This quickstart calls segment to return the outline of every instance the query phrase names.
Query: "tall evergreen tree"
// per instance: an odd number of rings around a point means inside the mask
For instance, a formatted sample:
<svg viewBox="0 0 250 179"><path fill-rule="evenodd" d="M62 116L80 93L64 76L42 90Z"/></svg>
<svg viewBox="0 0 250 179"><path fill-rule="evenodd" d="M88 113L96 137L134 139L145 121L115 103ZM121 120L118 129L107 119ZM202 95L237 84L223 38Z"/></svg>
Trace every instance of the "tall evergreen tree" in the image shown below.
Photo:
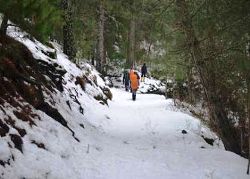
<svg viewBox="0 0 250 179"><path fill-rule="evenodd" d="M76 62L76 58L75 60L76 54L76 50L74 37L73 28L73 20L72 11L73 5L71 1L72 0L62 0L62 8L64 13L63 14L64 22L65 22L63 26L63 52L68 56L71 61Z"/></svg>
<svg viewBox="0 0 250 179"><path fill-rule="evenodd" d="M8 25L8 20L9 20L19 27L35 36L41 40L46 40L53 31L55 27L60 25L61 21L60 15L60 11L58 7L58 0L43 0L39 1L31 0L22 0L16 1L18 0L10 1L0 0L0 11L3 15L3 20L1 26L1 33L5 35Z"/></svg>
<svg viewBox="0 0 250 179"><path fill-rule="evenodd" d="M105 53L104 40L105 17L105 13L104 0L99 0L99 10L98 27L98 35L97 56L97 70L99 70L99 72L104 73L104 64L106 60L105 57Z"/></svg>

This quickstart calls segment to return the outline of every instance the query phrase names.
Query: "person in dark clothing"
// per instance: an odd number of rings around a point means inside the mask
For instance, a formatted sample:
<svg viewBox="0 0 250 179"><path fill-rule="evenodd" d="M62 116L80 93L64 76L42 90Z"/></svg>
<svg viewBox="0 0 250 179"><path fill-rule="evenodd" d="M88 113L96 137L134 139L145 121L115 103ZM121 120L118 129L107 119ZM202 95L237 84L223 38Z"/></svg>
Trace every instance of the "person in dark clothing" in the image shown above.
<svg viewBox="0 0 250 179"><path fill-rule="evenodd" d="M145 63L144 63L141 69L141 80L144 81L145 81L145 79L147 72L147 67Z"/></svg>
<svg viewBox="0 0 250 179"><path fill-rule="evenodd" d="M123 83L125 86L125 90L128 91L129 91L130 87L130 81L129 72L125 70L123 74Z"/></svg>

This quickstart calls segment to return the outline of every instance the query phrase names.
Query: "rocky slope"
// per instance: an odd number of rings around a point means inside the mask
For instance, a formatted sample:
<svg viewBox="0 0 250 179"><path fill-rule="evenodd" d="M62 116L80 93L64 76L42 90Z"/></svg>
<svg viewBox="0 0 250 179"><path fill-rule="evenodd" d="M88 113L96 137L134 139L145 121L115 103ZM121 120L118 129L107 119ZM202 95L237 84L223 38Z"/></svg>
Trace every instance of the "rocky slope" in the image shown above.
<svg viewBox="0 0 250 179"><path fill-rule="evenodd" d="M71 63L61 51L59 46L55 43L51 43L49 47L42 44L18 29L13 27L8 30L8 36L4 36L0 37L0 102L0 178L14 178L17 176L24 178L29 177L34 178L38 168L35 167L34 173L24 170L25 166L21 167L17 165L29 164L29 162L36 163L44 162L45 157L52 156L52 158L65 157L62 153L64 145L57 145L67 138L69 145L80 146L84 135L83 131L86 125L93 126L86 119L85 112L85 108L90 105L96 105L96 107L103 107L108 105L108 99L112 99L112 94L99 76L97 71L88 64L82 64L81 67ZM42 174L46 175L46 171Z"/></svg>

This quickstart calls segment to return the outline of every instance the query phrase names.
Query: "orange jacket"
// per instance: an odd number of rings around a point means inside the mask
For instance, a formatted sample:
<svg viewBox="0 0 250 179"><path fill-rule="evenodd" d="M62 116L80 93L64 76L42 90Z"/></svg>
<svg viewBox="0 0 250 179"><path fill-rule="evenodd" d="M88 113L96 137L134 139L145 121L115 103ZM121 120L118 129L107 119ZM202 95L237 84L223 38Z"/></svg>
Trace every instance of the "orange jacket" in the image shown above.
<svg viewBox="0 0 250 179"><path fill-rule="evenodd" d="M134 74L134 70L132 69L130 69L129 74L129 78L131 78L131 74L132 76Z"/></svg>
<svg viewBox="0 0 250 179"><path fill-rule="evenodd" d="M134 73L130 72L130 76L131 88L133 90L137 90L139 87L139 81L140 77L136 74L133 72Z"/></svg>

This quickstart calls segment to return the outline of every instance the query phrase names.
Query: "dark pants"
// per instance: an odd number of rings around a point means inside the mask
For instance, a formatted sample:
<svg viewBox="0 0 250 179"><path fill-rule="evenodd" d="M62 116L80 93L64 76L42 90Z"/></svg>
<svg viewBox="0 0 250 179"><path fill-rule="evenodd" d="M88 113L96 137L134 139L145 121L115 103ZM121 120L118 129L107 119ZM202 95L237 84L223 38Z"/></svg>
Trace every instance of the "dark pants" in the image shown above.
<svg viewBox="0 0 250 179"><path fill-rule="evenodd" d="M136 98L136 90L132 90L132 100L134 100L135 102Z"/></svg>
<svg viewBox="0 0 250 179"><path fill-rule="evenodd" d="M128 83L126 86L125 84L125 90L128 91L129 91L130 88Z"/></svg>
<svg viewBox="0 0 250 179"><path fill-rule="evenodd" d="M130 85L129 81L125 81L125 90L128 91L129 91L130 87Z"/></svg>
<svg viewBox="0 0 250 179"><path fill-rule="evenodd" d="M142 72L141 75L141 77L146 77L146 73Z"/></svg>

